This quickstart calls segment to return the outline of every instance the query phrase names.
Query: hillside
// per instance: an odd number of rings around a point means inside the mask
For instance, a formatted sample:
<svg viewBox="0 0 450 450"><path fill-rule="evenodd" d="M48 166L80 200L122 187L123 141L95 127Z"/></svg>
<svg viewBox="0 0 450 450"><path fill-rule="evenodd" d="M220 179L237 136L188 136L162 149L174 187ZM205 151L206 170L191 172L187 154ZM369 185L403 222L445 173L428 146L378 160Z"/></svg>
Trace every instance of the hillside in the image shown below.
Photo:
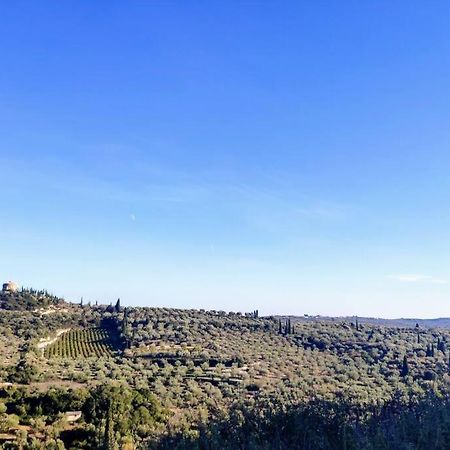
<svg viewBox="0 0 450 450"><path fill-rule="evenodd" d="M366 324L391 327L397 327L414 328L417 324L423 328L445 328L450 329L450 318L445 317L428 319L414 318L398 318L392 319L369 317L356 317L352 316L342 317L318 316L312 316L306 315L304 316L275 316L282 318L291 318L292 321L299 322L353 322L357 319L360 324Z"/></svg>
<svg viewBox="0 0 450 450"><path fill-rule="evenodd" d="M6 291L0 291L0 309L12 310L41 311L51 309L55 309L64 305L64 300L48 293L47 291L43 290L25 289L23 288L19 290L10 292Z"/></svg>
<svg viewBox="0 0 450 450"><path fill-rule="evenodd" d="M18 300L19 309L0 310L1 369L0 432L10 436L20 435L35 448L46 448L57 437L59 448L197 448L274 448L314 448L399 448L399 441L417 446L440 426L438 436L428 448L438 448L447 433L449 388L450 330L442 328L395 327L341 319L258 317L257 313L247 314L161 308L121 308L119 302L114 306L73 305L58 299L51 315L39 308L32 308ZM69 411L80 411L82 417L71 423L64 415ZM417 429L417 413L421 418L420 434ZM444 416L437 424L436 413ZM405 439L405 429L412 429Z"/></svg>

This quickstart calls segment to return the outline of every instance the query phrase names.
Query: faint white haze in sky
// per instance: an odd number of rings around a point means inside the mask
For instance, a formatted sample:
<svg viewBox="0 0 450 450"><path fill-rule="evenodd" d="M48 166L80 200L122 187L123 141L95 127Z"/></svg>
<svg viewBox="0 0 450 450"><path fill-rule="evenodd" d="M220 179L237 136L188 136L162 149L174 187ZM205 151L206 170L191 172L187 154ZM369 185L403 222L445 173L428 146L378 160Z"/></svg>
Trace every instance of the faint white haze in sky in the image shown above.
<svg viewBox="0 0 450 450"><path fill-rule="evenodd" d="M261 314L298 314L431 317L448 315L450 294L449 177L450 62L445 57L450 51L447 4L431 7L425 3L339 3L240 4L146 3L106 4L101 2L45 7L38 1L25 7L11 3L2 7L0 34L3 70L0 74L0 164L2 168L0 196L0 271L5 279L13 279L28 286L49 287L69 299L109 300L120 296L124 304L251 311L258 308Z"/></svg>
<svg viewBox="0 0 450 450"><path fill-rule="evenodd" d="M0 449L145 450L189 449L227 450L450 450L450 1L342 1L82 1L0 1Z"/></svg>

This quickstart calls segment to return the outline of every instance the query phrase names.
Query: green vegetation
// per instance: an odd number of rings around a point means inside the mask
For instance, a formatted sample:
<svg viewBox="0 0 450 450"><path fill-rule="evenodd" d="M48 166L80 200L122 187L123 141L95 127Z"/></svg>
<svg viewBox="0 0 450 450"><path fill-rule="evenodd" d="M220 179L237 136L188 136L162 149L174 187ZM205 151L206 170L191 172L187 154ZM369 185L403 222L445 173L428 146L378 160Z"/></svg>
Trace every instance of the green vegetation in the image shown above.
<svg viewBox="0 0 450 450"><path fill-rule="evenodd" d="M57 300L46 306L32 309L8 306L0 312L0 341L2 345L0 375L0 448L136 449L141 448L278 449L360 449L445 448L450 434L450 331L444 328L404 327L371 324L361 318L348 320L308 318L260 317L256 310L247 314L161 308L123 308L119 301L108 306L73 305ZM71 421L65 416L67 411L80 411L82 416Z"/></svg>
<svg viewBox="0 0 450 450"><path fill-rule="evenodd" d="M63 300L49 293L45 290L38 290L22 288L20 291L14 292L6 292L0 291L0 305L2 309L15 310L30 310L43 309L51 307L55 307L62 304Z"/></svg>
<svg viewBox="0 0 450 450"><path fill-rule="evenodd" d="M55 342L45 348L44 355L48 358L53 358L57 357L64 358L73 358L104 357L112 356L114 349L112 344L112 340L108 331L101 328L88 328L84 329L77 329L64 332L61 336L57 338Z"/></svg>

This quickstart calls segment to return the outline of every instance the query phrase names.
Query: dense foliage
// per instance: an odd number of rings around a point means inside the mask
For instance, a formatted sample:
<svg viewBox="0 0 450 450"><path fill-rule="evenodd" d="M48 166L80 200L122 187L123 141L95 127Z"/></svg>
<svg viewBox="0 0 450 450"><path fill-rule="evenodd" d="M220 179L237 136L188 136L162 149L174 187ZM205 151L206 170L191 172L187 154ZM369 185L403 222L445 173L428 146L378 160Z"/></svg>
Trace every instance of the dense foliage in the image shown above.
<svg viewBox="0 0 450 450"><path fill-rule="evenodd" d="M8 292L0 291L0 305L2 309L15 310L37 310L51 307L52 306L59 306L63 304L63 300L49 293L45 290L38 290L22 288L20 291L14 292Z"/></svg>
<svg viewBox="0 0 450 450"><path fill-rule="evenodd" d="M2 344L0 375L0 444L7 448L103 448L107 449L160 448L262 449L307 448L313 449L444 448L450 436L450 395L449 356L450 331L444 329L382 326L358 321L307 318L259 317L257 310L249 314L158 308L122 308L119 301L113 306L72 305L59 300L31 309L11 297L17 307L10 305L0 312L0 337ZM81 417L71 420L70 411L80 412Z"/></svg>

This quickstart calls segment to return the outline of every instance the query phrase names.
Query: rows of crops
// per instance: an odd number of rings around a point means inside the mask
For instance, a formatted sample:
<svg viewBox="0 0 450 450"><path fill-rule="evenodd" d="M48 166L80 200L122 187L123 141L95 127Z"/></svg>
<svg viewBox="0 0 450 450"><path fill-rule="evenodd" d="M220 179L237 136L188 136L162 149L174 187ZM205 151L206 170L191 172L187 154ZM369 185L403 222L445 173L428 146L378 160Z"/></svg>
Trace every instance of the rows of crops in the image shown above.
<svg viewBox="0 0 450 450"><path fill-rule="evenodd" d="M52 358L56 357L69 358L73 359L78 358L95 357L110 356L114 351L108 331L101 328L87 328L85 329L73 329L63 334L52 344L45 348L44 355L48 358Z"/></svg>

